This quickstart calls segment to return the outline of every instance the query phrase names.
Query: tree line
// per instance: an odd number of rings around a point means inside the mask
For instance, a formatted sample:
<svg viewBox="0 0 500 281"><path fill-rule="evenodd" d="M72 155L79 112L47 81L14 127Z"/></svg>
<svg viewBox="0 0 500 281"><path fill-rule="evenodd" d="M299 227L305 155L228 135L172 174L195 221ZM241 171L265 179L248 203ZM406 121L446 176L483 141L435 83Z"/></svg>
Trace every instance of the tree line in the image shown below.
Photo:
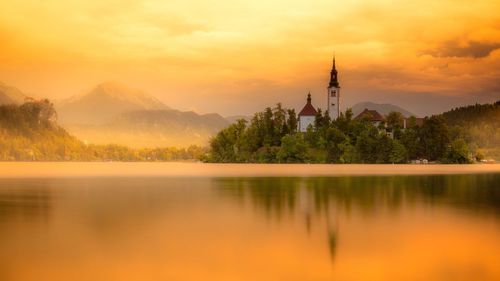
<svg viewBox="0 0 500 281"><path fill-rule="evenodd" d="M187 148L177 148L171 147L134 149L124 146L112 144L106 145L88 145L72 136L57 124L57 114L51 102L47 100L25 102L23 105L0 105L0 161L166 161L189 160L198 160L206 153L206 149L198 146L191 146Z"/></svg>
<svg viewBox="0 0 500 281"><path fill-rule="evenodd" d="M57 124L57 114L52 104L47 100L26 102L22 105L0 105L0 161L158 161L201 160L207 162L248 163L405 163L414 159L423 159L445 163L468 163L486 158L500 158L500 101L492 104L474 105L456 108L442 114L425 118L419 127L414 117L408 118L406 128L403 128L403 116L397 112L392 112L386 116L385 122L375 126L370 120L369 115L356 121L351 110L341 113L339 118L331 120L327 112L318 111L313 124L303 133L297 131L298 118L294 110L284 108L279 104L272 108L256 113L250 121L241 120L220 131L211 140L208 147L191 146L187 148L166 147L133 149L128 147L114 144L104 145L88 145L74 137Z"/></svg>
<svg viewBox="0 0 500 281"><path fill-rule="evenodd" d="M490 104L478 104L460 107L455 108L442 114L448 124L452 127L454 131L458 131L470 145L471 149L475 151L479 159L486 158L500 159L500 101Z"/></svg>
<svg viewBox="0 0 500 281"><path fill-rule="evenodd" d="M350 108L335 120L331 120L328 113L319 109L315 117L314 124L308 127L306 132L297 132L298 117L293 109L285 109L278 103L274 108L267 107L264 111L256 113L250 121L240 120L219 132L210 142L208 154L203 158L206 162L250 163L406 163L414 159L425 159L442 163L469 163L485 157L478 150L478 146L467 127L460 122L453 123L448 121L477 115L465 110L461 117L456 108L452 114L442 114L424 118L423 122L419 127L414 116L407 120L406 129L403 125L403 115L398 112L392 112L387 115L385 121L376 126L371 121L368 115L356 121ZM499 112L498 102L492 105L495 109L484 115L489 117ZM498 134L499 125L493 130Z"/></svg>

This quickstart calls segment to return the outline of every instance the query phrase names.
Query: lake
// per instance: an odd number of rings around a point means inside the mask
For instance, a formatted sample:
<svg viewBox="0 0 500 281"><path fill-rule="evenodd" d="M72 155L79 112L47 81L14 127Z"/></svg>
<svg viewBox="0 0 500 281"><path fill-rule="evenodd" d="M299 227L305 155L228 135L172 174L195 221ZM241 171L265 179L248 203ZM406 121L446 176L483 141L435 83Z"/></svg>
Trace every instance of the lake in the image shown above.
<svg viewBox="0 0 500 281"><path fill-rule="evenodd" d="M78 280L180 280L298 280L500 280L500 172L481 173L420 175L332 175L296 176L292 173L270 176L263 170L263 175L213 174L193 170L198 165L186 164L192 170L185 174L143 174L119 172L107 175L99 172L58 176L50 171L65 164L49 164L48 172L33 172L30 168L0 176L0 281ZM255 169L244 165L227 169ZM106 167L121 167L108 163ZM314 165L305 165L312 171ZM386 165L385 171L394 166ZM18 164L3 164L11 167Z"/></svg>

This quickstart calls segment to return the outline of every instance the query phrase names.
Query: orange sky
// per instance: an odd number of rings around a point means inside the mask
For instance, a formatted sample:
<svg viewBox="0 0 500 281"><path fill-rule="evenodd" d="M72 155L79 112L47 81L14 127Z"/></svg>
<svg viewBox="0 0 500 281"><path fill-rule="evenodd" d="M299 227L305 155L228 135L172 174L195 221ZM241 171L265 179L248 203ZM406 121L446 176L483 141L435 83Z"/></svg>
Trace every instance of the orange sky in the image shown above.
<svg viewBox="0 0 500 281"><path fill-rule="evenodd" d="M313 105L323 106L333 49L336 53L344 107L359 101L390 102L400 105L420 115L437 112L462 103L489 102L500 98L500 1L432 0L411 1L380 0L376 1L288 0L249 1L245 0L175 1L153 0L149 1L113 0L62 1L46 0L42 1L1 1L0 6L0 80L36 96L60 99L82 92L103 81L114 80L145 90L174 108L228 114L248 114L279 101L290 107L302 107L308 90L313 93Z"/></svg>

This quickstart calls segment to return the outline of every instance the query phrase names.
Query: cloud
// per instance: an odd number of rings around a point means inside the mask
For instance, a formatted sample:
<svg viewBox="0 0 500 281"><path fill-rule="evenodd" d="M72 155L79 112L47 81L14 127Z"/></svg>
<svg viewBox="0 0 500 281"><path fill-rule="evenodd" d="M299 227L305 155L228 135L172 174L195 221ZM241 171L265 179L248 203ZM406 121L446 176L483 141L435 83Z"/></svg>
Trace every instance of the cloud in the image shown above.
<svg viewBox="0 0 500 281"><path fill-rule="evenodd" d="M500 42L487 42L469 41L464 45L455 39L454 41L448 41L441 46L433 50L425 52L425 54L429 54L435 57L462 57L479 58L483 58L488 56L495 50L500 48Z"/></svg>
<svg viewBox="0 0 500 281"><path fill-rule="evenodd" d="M65 97L104 80L130 81L176 107L187 109L195 107L204 112L215 111L226 114L250 113L280 101L289 106L302 107L308 89L312 92L316 105L321 104L331 65L331 51L335 49L346 106L365 99L377 102L413 101L405 105L411 111L427 113L428 93L435 95L436 110L459 101L479 101L499 96L500 55L500 17L497 11L500 4L487 0L466 1L446 0L399 1L389 0L314 0L200 1L127 0L47 1L26 0L20 1L0 1L0 76L4 82L50 97Z"/></svg>

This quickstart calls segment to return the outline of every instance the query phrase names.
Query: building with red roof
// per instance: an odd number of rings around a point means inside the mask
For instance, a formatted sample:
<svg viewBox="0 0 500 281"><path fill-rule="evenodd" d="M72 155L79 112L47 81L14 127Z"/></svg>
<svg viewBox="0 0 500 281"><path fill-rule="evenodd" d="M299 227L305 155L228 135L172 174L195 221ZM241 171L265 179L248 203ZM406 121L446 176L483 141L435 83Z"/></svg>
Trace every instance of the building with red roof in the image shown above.
<svg viewBox="0 0 500 281"><path fill-rule="evenodd" d="M315 117L317 113L316 109L314 107L311 102L311 95L309 92L307 98L307 103L299 113L298 116L298 124L299 128L297 129L301 132L305 132L306 131L308 126L314 124Z"/></svg>
<svg viewBox="0 0 500 281"><path fill-rule="evenodd" d="M385 121L385 117L383 116L375 110L370 110L366 108L365 109L353 119L358 120L360 120L364 118L368 118L370 121L375 122L380 122Z"/></svg>
<svg viewBox="0 0 500 281"><path fill-rule="evenodd" d="M327 95L326 99L327 103L325 108L325 112L327 112L331 120L336 120L340 115L340 86L338 78L338 72L336 68L335 56L334 54L332 64L332 68L330 72L330 78L327 89ZM304 133L309 125L313 125L317 111L311 103L311 95L309 92L306 105L303 108L298 115L299 119L298 130Z"/></svg>
<svg viewBox="0 0 500 281"><path fill-rule="evenodd" d="M375 110L370 110L366 108L362 111L362 112L355 117L354 120L361 120L367 118L374 126L379 127L380 124L385 122L385 117Z"/></svg>

